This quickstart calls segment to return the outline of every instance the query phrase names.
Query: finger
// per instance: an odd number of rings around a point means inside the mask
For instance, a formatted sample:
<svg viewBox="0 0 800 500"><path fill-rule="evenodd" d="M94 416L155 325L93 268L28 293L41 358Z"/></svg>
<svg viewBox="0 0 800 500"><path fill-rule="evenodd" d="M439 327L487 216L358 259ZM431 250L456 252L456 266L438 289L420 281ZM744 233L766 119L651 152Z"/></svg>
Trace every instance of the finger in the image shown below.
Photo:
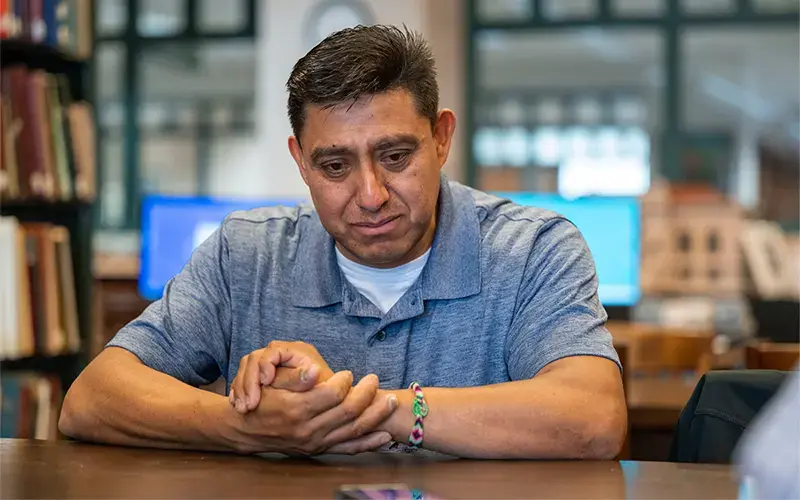
<svg viewBox="0 0 800 500"><path fill-rule="evenodd" d="M343 371L337 373L327 381L316 386L310 391L303 393L293 393L289 395L294 399L287 404L292 404L303 405L306 419L310 420L327 411L341 404L351 390L353 378L352 373L348 371Z"/></svg>
<svg viewBox="0 0 800 500"><path fill-rule="evenodd" d="M323 442L325 446L332 446L337 443L350 441L373 431L385 421L396 409L398 405L397 399L395 395L391 393L377 396L373 401L356 419L335 429L326 436Z"/></svg>
<svg viewBox="0 0 800 500"><path fill-rule="evenodd" d="M242 358L239 365L239 369L231 387L231 396L232 402L237 411L241 413L246 413L247 411L244 398L245 394L243 383L243 377L242 375L245 371L249 363L250 356L248 355Z"/></svg>
<svg viewBox="0 0 800 500"><path fill-rule="evenodd" d="M258 360L259 370L259 382L263 385L271 385L276 374L276 369L280 367L308 369L314 364L312 358L288 344L284 343L272 342L270 346L262 350Z"/></svg>
<svg viewBox="0 0 800 500"><path fill-rule="evenodd" d="M309 366L305 366L301 368L296 368L280 367L276 370L274 378L270 384L273 388L286 390L294 392L305 392L312 389L316 385L319 378L320 371L319 366L314 363Z"/></svg>
<svg viewBox="0 0 800 500"><path fill-rule="evenodd" d="M378 387L379 382L377 376L371 374L366 376L354 387L340 404L312 419L310 426L316 433L320 433L325 436L335 429L358 418L369 406L375 397ZM346 439L340 439L341 442ZM335 444L335 441L329 444Z"/></svg>
<svg viewBox="0 0 800 500"><path fill-rule="evenodd" d="M310 359L306 356L285 346L271 346L252 353L245 369L239 372L244 374L243 389L245 391L244 402L247 411L254 410L260 403L262 385L270 385L274 378L277 367L281 366L296 367L306 367L311 364Z"/></svg>
<svg viewBox="0 0 800 500"><path fill-rule="evenodd" d="M246 366L240 369L240 371L237 375L243 378L242 382L243 398L246 411L254 410L258 406L261 397L260 366L261 366L260 359L264 353L257 351L248 356L249 360Z"/></svg>
<svg viewBox="0 0 800 500"><path fill-rule="evenodd" d="M356 454L376 450L388 443L393 439L388 432L382 431L378 431L367 434L356 439L337 444L327 449L324 453L337 454Z"/></svg>

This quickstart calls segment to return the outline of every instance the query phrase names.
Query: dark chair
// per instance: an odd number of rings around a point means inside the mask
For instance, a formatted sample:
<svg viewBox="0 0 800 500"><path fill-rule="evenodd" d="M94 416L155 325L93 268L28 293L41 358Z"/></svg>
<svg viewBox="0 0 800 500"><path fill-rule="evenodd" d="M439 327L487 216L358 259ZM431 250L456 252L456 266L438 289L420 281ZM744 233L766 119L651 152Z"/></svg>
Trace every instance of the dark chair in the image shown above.
<svg viewBox="0 0 800 500"><path fill-rule="evenodd" d="M670 453L669 461L695 463L719 463L730 464L737 444L746 429L756 415L777 392L782 383L789 377L790 372L770 370L728 370L726 371L710 371L701 378L696 386L692 395L680 415Z"/></svg>

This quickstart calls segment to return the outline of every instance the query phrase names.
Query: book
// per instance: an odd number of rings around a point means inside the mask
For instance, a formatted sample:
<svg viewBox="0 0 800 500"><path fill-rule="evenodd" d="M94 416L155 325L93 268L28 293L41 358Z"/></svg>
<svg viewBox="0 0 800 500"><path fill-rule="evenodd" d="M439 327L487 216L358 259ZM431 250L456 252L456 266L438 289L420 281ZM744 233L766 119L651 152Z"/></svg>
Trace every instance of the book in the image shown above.
<svg viewBox="0 0 800 500"><path fill-rule="evenodd" d="M67 228L47 223L20 223L15 217L0 217L0 359L7 360L35 355L54 356L77 352L81 349L81 339L79 329L76 287L70 237Z"/></svg>
<svg viewBox="0 0 800 500"><path fill-rule="evenodd" d="M73 101L69 93L69 85L65 76L49 74L41 70L31 70L22 65L13 65L0 69L0 140L2 144L0 167L0 195L4 200L35 199L48 201L93 200L95 196L96 173L95 138L92 107L84 101Z"/></svg>
<svg viewBox="0 0 800 500"><path fill-rule="evenodd" d="M87 59L91 57L92 37L92 9L91 0L0 0L0 39L18 39L54 47L78 59Z"/></svg>
<svg viewBox="0 0 800 500"><path fill-rule="evenodd" d="M60 381L57 377L29 372L5 373L0 384L0 438L11 438L50 440L59 438L57 423L63 399L63 392Z"/></svg>

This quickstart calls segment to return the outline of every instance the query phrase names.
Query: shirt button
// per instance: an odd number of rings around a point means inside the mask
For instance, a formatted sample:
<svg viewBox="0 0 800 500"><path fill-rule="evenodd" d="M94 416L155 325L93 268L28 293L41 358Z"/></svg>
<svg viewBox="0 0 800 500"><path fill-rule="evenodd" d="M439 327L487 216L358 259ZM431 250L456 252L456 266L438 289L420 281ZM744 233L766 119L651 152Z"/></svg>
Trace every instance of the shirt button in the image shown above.
<svg viewBox="0 0 800 500"><path fill-rule="evenodd" d="M387 335L385 331L383 329L376 334L376 339L379 341L383 341L386 339Z"/></svg>

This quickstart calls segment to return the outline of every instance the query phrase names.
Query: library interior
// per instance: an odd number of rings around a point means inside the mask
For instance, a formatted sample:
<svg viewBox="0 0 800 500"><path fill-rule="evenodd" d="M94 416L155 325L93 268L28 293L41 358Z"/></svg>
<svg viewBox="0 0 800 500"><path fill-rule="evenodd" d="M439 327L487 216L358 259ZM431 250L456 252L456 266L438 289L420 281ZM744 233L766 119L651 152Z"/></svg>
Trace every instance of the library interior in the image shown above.
<svg viewBox="0 0 800 500"><path fill-rule="evenodd" d="M0 498L232 497L333 498L798 498L800 381L800 2L791 0L0 0ZM620 368L627 431L613 460L549 461L555 454L514 461L468 460L432 449L340 454L249 454L155 449L186 446L97 445L64 433L64 400L79 379L120 331L180 310L173 292L202 307L203 294L215 289L186 290L187 262L219 234L230 213L260 208L314 214L324 196L311 192L286 143L294 132L287 111L287 81L300 60L332 34L357 26L389 25L415 33L428 44L436 67L439 109L449 108L457 118L441 181L469 187L512 204L557 213L578 228L593 263L594 296ZM466 298L425 300L416 318L382 322L376 337L365 336L363 350L341 355L355 364L337 369L393 371L362 355L383 341L430 345L401 331L402 324L469 309ZM230 337L253 334L266 320L227 333L226 359L209 383L189 385L227 401L241 356ZM232 305L233 292L218 299L233 308L281 308L268 314L289 326L310 313L284 305L282 292L268 290L244 304ZM315 341L313 333L259 332L248 344L263 349L259 339ZM553 328L550 316L569 322L568 312L536 311L530 332ZM410 379L433 375L408 373L396 381L380 381L380 390L408 389ZM436 391L429 390L430 425L432 446L437 445ZM379 362L404 367L428 365L386 356ZM469 359L487 373L498 359ZM482 267L486 293L496 288L493 277ZM250 264L257 279L268 267L255 259ZM463 268L447 279L466 281L472 270ZM427 267L436 261L438 225ZM490 422L470 430L479 442ZM431 360L448 357L449 340ZM332 266L344 255L329 245ZM329 303L324 314L349 314ZM547 349L561 348L566 340L548 340ZM200 344L185 351L208 357ZM363 293L341 263L341 274ZM414 335L437 335L421 325ZM503 249L494 249L491 258L503 261ZM120 404L97 397L92 405ZM550 268L554 280L568 271ZM495 238L500 225L480 237ZM516 310L517 296L503 299Z"/></svg>

